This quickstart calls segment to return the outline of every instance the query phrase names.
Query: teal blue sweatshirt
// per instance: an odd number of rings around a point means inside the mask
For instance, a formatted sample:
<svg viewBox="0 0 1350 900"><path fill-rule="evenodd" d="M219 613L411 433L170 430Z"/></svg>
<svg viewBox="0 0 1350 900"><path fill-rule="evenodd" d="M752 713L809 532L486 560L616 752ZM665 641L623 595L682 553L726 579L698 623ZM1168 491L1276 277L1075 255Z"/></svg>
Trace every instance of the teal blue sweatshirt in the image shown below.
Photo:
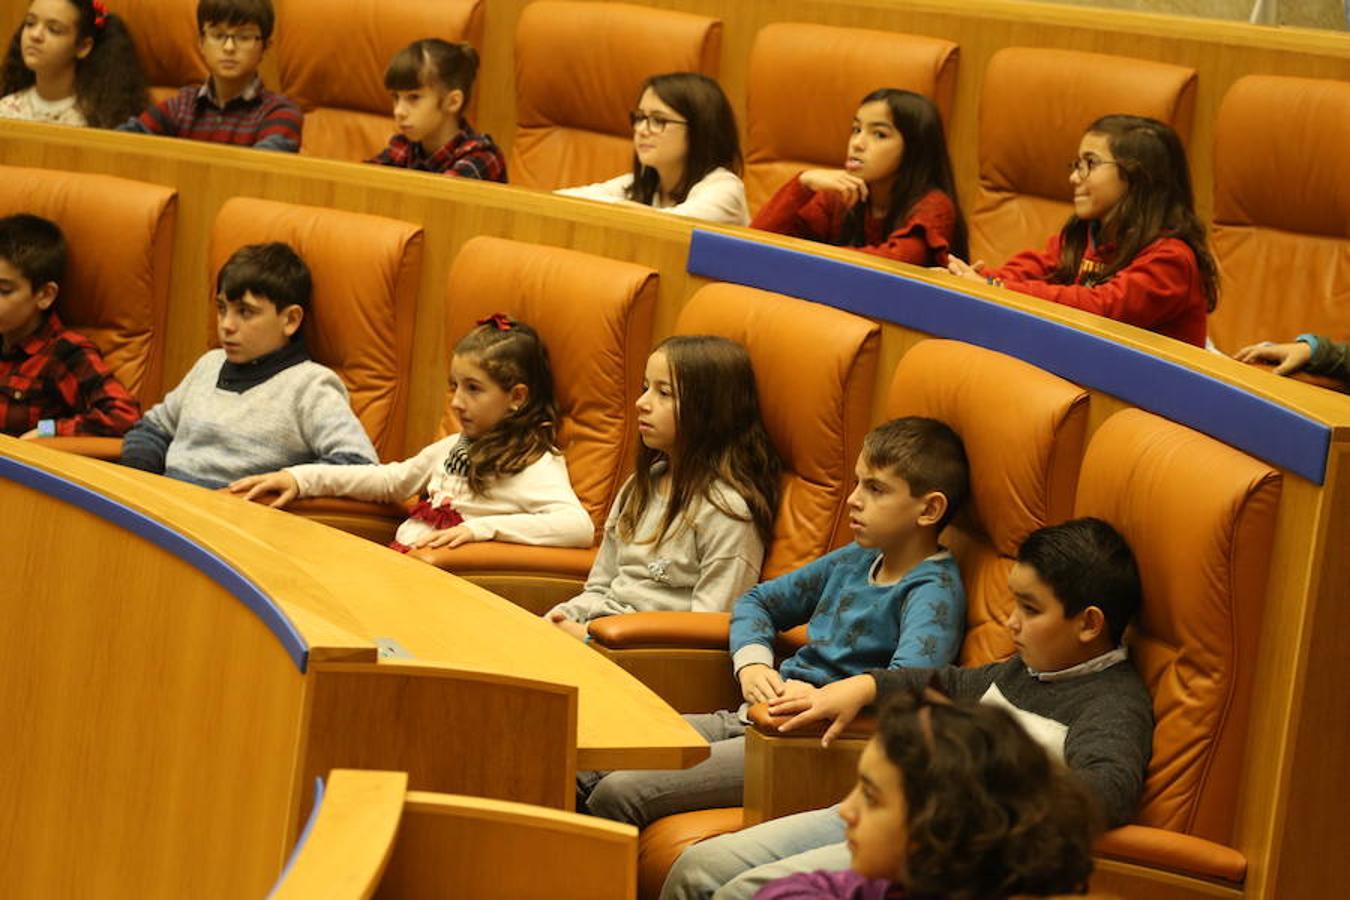
<svg viewBox="0 0 1350 900"><path fill-rule="evenodd" d="M882 558L878 550L861 548L855 542L788 574L756 586L736 600L729 635L735 672L752 663L773 664L773 645L776 633L807 623L809 642L778 668L783 679L797 679L819 686L875 668L936 667L955 660L963 637L966 605L959 569L951 554L943 550L915 565L896 584L878 585L872 581Z"/></svg>

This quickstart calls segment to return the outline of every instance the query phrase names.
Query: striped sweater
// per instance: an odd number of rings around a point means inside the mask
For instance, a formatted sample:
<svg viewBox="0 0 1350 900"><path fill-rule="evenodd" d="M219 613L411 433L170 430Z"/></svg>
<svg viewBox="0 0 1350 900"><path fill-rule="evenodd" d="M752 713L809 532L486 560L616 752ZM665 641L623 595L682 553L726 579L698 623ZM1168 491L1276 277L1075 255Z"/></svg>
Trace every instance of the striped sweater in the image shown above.
<svg viewBox="0 0 1350 900"><path fill-rule="evenodd" d="M202 85L184 87L175 95L153 106L119 126L118 130L291 152L298 152L303 126L303 114L297 105L285 97L264 89L257 77L240 95L228 100L222 105L217 102L210 78Z"/></svg>

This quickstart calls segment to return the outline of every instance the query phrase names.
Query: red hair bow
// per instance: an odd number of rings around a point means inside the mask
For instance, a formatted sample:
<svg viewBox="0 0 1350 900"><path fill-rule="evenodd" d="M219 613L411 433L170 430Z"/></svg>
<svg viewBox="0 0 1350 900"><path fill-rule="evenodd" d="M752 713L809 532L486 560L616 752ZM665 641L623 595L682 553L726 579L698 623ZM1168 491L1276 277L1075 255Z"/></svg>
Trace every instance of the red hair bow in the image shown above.
<svg viewBox="0 0 1350 900"><path fill-rule="evenodd" d="M101 30L105 26L107 19L108 11L102 0L92 0L91 5L95 13L94 24L96 28Z"/></svg>
<svg viewBox="0 0 1350 900"><path fill-rule="evenodd" d="M485 318L479 320L475 323L480 326L491 326L500 331L508 331L512 329L513 323L510 317L504 313L495 313Z"/></svg>

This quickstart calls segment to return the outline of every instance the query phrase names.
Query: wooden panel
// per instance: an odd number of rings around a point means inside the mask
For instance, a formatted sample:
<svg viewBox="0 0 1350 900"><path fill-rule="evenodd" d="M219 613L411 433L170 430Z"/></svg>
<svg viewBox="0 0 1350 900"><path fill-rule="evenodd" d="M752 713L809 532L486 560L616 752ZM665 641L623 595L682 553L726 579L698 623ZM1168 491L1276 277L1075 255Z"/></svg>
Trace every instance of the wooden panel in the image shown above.
<svg viewBox="0 0 1350 900"><path fill-rule="evenodd" d="M657 649L610 649L592 644L600 652L653 690L680 713L705 713L738 708L742 699L738 684L733 674L730 655L727 650Z"/></svg>
<svg viewBox="0 0 1350 900"><path fill-rule="evenodd" d="M1241 889L1109 859L1098 858L1095 862L1095 870L1090 883L1092 892L1107 891L1129 898L1146 896L1150 900L1213 900L1217 898L1235 900L1245 895Z"/></svg>
<svg viewBox="0 0 1350 900"><path fill-rule="evenodd" d="M197 567L98 515L0 478L0 506L10 527L0 552L6 587L0 593L0 654L7 671L0 683L0 710L11 727L0 745L0 867L8 896L262 896L276 875L291 835L295 745L303 711L303 675L274 634L252 611ZM20 443L3 437L5 451Z"/></svg>
<svg viewBox="0 0 1350 900"><path fill-rule="evenodd" d="M747 826L798 812L826 807L842 801L856 783L857 761L867 743L865 739L837 739L827 748L822 749L818 738L777 737L767 736L752 728L746 732L745 810L744 819Z"/></svg>
<svg viewBox="0 0 1350 900"><path fill-rule="evenodd" d="M565 809L574 808L576 761L576 688L499 675L405 665L320 664L312 668L314 688L303 772L307 783L337 767L406 771L412 788L508 799Z"/></svg>
<svg viewBox="0 0 1350 900"><path fill-rule="evenodd" d="M631 826L573 814L490 800L409 792L396 847L377 896L410 900L452 897L471 900L628 900L636 896L636 830Z"/></svg>
<svg viewBox="0 0 1350 900"><path fill-rule="evenodd" d="M403 811L408 777L404 772L334 770L326 780L322 802L302 847L298 847L280 881L269 896L269 900L307 900L320 897L335 900L370 897L377 887L391 853Z"/></svg>

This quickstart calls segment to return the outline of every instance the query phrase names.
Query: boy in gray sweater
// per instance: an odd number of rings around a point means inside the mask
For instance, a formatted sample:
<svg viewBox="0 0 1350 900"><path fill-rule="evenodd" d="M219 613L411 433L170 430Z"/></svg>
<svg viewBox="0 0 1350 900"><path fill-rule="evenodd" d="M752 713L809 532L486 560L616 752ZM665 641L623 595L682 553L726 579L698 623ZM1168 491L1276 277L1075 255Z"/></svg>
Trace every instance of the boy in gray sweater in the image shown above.
<svg viewBox="0 0 1350 900"><path fill-rule="evenodd" d="M811 722L832 721L821 742L827 746L863 707L897 690L934 683L956 700L975 700L1004 706L1051 755L1063 761L1097 799L1109 827L1129 823L1141 797L1151 749L1153 721L1151 697L1121 643L1123 632L1140 605L1141 587L1134 557L1125 541L1107 522L1087 517L1036 531L1023 542L1008 580L1015 604L1007 624L1017 652L1008 660L972 669L951 667L876 671L829 684L808 697L791 697L769 702L775 715L796 715L780 728L785 732ZM844 843L844 825L833 808L789 816L693 845L674 865L661 892L663 900L714 896L718 899L751 897L765 882L798 872L849 868L850 856Z"/></svg>
<svg viewBox="0 0 1350 900"><path fill-rule="evenodd" d="M220 488L241 477L303 463L368 464L379 461L372 444L351 408L345 387L334 371L310 360L300 330L312 293L312 275L302 258L286 243L247 245L234 253L218 273L216 302L218 335L222 347L203 354L180 384L125 435L121 460L122 464L211 488Z"/></svg>

